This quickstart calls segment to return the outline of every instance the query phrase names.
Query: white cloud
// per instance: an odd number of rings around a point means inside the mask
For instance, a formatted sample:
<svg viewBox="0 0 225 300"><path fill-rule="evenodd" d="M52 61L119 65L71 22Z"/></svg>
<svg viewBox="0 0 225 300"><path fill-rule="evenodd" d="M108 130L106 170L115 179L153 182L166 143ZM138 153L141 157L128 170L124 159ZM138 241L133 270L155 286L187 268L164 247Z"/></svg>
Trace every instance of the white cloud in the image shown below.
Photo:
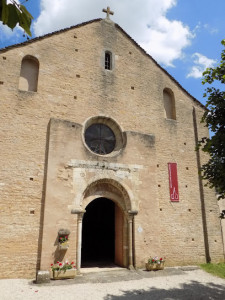
<svg viewBox="0 0 225 300"><path fill-rule="evenodd" d="M211 26L210 24L202 24L202 23L200 20L193 30L193 34L194 32L195 34L203 31L204 30L205 30L212 35L217 34L219 31L219 29Z"/></svg>
<svg viewBox="0 0 225 300"><path fill-rule="evenodd" d="M13 30L6 25L2 25L4 24L1 22L0 23L0 34L1 32L0 39L0 43L2 43L6 41L11 39L14 43L16 43L23 33L23 31L17 24L16 26ZM13 1L7 0L7 2L8 4L12 2ZM18 0L14 0L19 4L20 4L20 1Z"/></svg>
<svg viewBox="0 0 225 300"><path fill-rule="evenodd" d="M173 66L173 60L182 58L184 48L189 45L193 36L189 28L180 21L174 20L169 20L166 16L168 10L176 6L177 0L117 0L119 1L111 0L106 1L104 0L84 0L80 1L68 0L41 0L41 11L40 15L33 25L34 31L36 36L41 35L86 21L97 18L103 18L106 16L102 12L102 8L109 6L115 13L111 19L117 23L149 53L160 63L169 66Z"/></svg>
<svg viewBox="0 0 225 300"><path fill-rule="evenodd" d="M7 0L7 4L10 4L14 1L11 0ZM19 0L15 0L16 3L19 4L20 4L20 1Z"/></svg>
<svg viewBox="0 0 225 300"><path fill-rule="evenodd" d="M0 33L1 31L0 38L0 45L6 41L11 40L12 43L17 43L19 39L23 34L23 32L21 28L17 25L13 30L8 27L8 26L2 24L4 23L0 22Z"/></svg>
<svg viewBox="0 0 225 300"><path fill-rule="evenodd" d="M202 73L204 72L206 68L209 68L214 66L216 62L216 60L208 58L205 56L201 54L196 52L192 56L194 64L195 64L191 69L188 75L187 74L187 78L191 77L196 78L200 78L202 77Z"/></svg>
<svg viewBox="0 0 225 300"><path fill-rule="evenodd" d="M0 22L0 31L2 36L3 34L5 38L6 37L8 36L9 38L13 35L13 31L7 26L2 24L4 23Z"/></svg>
<svg viewBox="0 0 225 300"><path fill-rule="evenodd" d="M219 30L217 28L213 27L212 26L208 24L204 24L203 26L205 30L206 29L210 34L217 34Z"/></svg>
<svg viewBox="0 0 225 300"><path fill-rule="evenodd" d="M183 54L183 49L191 44L191 40L194 36L190 31L188 27L186 27L179 21L171 21L162 16L157 20L156 24L150 27L146 34L148 37L148 41L141 44L143 48L147 50L147 52L151 54L158 62L163 64L167 66L173 66L173 61L176 59L182 58Z"/></svg>

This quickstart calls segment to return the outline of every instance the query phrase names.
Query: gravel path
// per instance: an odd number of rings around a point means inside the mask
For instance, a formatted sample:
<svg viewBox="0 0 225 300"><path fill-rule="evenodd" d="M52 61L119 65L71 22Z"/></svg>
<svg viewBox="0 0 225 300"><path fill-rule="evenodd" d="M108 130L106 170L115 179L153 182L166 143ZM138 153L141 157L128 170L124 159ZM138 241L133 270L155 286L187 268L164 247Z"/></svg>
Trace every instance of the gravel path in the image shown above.
<svg viewBox="0 0 225 300"><path fill-rule="evenodd" d="M160 273L164 276L159 276L160 272L155 276L151 275L146 277L140 276L140 279L134 279L123 281L119 276L117 281L113 280L109 282L81 283L75 281L77 280L55 281L45 285L34 285L31 281L23 279L4 279L0 280L0 300L20 299L31 300L35 299L72 300L85 300L89 299L94 300L145 300L149 299L156 300L160 299L167 300L181 300L185 299L198 300L207 300L218 299L225 300L225 280L213 276L199 269L195 270L181 271L179 275L173 272Z"/></svg>

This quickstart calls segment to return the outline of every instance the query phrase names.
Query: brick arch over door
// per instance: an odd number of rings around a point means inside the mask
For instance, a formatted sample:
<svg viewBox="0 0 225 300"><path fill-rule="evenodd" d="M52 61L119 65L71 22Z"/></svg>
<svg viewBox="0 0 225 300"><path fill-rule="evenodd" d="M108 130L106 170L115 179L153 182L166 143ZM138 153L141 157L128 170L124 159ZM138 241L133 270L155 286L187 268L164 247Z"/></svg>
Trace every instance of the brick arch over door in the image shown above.
<svg viewBox="0 0 225 300"><path fill-rule="evenodd" d="M133 198L132 192L130 191L128 187L123 185L114 179L110 178L102 178L100 179L96 179L88 185L83 194L82 208L85 209L85 208L90 202L98 197L103 197L108 198L115 202L122 210L123 211L127 213L127 212L132 211L134 207Z"/></svg>

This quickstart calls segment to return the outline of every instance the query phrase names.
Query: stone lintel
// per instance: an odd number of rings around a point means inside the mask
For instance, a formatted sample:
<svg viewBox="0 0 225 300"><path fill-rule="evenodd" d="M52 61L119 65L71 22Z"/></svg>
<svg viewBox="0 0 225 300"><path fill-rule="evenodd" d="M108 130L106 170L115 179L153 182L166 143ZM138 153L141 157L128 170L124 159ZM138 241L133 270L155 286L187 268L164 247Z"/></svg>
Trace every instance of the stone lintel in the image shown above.
<svg viewBox="0 0 225 300"><path fill-rule="evenodd" d="M126 171L131 172L129 171L134 171L134 172L140 169L144 169L142 165L132 165L128 164L128 165L117 163L111 163L95 161L87 161L71 159L67 164L66 167L69 168L77 168L96 169L101 169L103 168L107 170L111 170L118 171L118 170L122 171Z"/></svg>

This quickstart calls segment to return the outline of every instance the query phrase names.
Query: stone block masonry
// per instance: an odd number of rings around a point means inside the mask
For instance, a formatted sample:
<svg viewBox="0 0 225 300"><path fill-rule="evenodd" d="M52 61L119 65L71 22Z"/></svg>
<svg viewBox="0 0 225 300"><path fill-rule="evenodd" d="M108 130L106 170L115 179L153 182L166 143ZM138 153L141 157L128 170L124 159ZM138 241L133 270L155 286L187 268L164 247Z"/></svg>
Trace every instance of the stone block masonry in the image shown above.
<svg viewBox="0 0 225 300"><path fill-rule="evenodd" d="M2 244L0 242L0 262L4 262L5 276L11 278L34 278L38 270L47 271L50 265L59 255L57 248L57 233L60 228L69 228L71 238L69 250L60 259L78 260L78 215L71 214L72 210L85 210L89 203L101 196L112 200L116 206L116 228L122 228L122 233L117 231L116 261L127 268L130 262L138 267L143 266L149 256L162 255L167 257L167 265L185 265L205 262L207 255L213 261L218 262L224 259L218 204L214 192L203 186L203 194L200 190L197 159L195 149L195 132L197 128L199 138L208 134L207 130L200 122L204 107L192 97L164 70L135 43L119 26L108 20L95 20L21 44L0 50L0 83L1 102L0 145L1 166L0 177L0 227ZM84 133L86 121L99 116L115 131L116 140L120 130L123 141L116 152L105 156L90 151L84 141ZM27 56L35 58L39 63L39 70L37 92L19 90L19 84L22 59ZM176 203L170 202L168 167L169 162L177 162L178 182L180 201ZM165 89L172 91L175 101L176 119L165 119L163 92ZM110 51L114 63L112 70L104 70L104 51ZM206 154L200 153L200 162L207 160ZM193 121L193 107L196 115L196 127Z"/></svg>

